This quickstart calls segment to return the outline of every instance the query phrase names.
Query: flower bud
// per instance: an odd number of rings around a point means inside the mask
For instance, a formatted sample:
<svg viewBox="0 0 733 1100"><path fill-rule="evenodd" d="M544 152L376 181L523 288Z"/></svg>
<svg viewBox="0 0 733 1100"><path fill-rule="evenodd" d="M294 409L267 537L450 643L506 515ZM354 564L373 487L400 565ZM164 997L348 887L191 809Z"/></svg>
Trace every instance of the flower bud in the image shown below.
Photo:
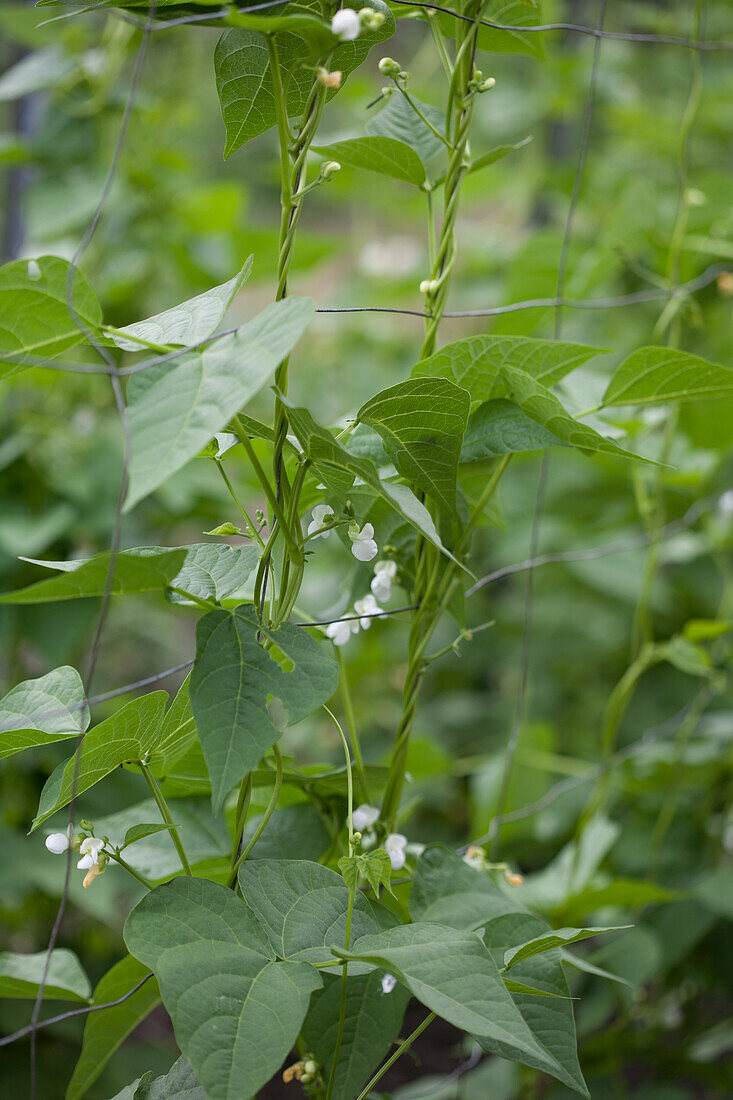
<svg viewBox="0 0 733 1100"><path fill-rule="evenodd" d="M420 293L426 295L436 293L440 286L440 282L437 280L423 280L419 287Z"/></svg>
<svg viewBox="0 0 733 1100"><path fill-rule="evenodd" d="M393 78L397 76L401 73L401 65L393 59L389 57L383 57L378 64L378 68L382 74Z"/></svg>
<svg viewBox="0 0 733 1100"><path fill-rule="evenodd" d="M92 823L86 819L82 819L80 822L80 828L86 832L93 833L93 829L94 827Z"/></svg>
<svg viewBox="0 0 733 1100"><path fill-rule="evenodd" d="M358 14L362 29L369 31L373 31L379 29L384 22L385 17L383 13L376 10L370 7L363 7Z"/></svg>
<svg viewBox="0 0 733 1100"><path fill-rule="evenodd" d="M321 166L320 173L321 177L324 181L328 181L335 173L341 170L341 163L334 161L328 161Z"/></svg>
<svg viewBox="0 0 733 1100"><path fill-rule="evenodd" d="M342 71L338 70L331 72L323 67L319 67L316 71L316 77L319 83L331 90L338 90L341 85L343 75Z"/></svg>
<svg viewBox="0 0 733 1100"><path fill-rule="evenodd" d="M504 876L506 883L513 887L518 887L522 885L524 881L524 876L518 873L514 873L510 871L505 871Z"/></svg>
<svg viewBox="0 0 733 1100"><path fill-rule="evenodd" d="M313 1060L309 1060L304 1063L303 1068L305 1073L311 1076L315 1076L318 1071L318 1066Z"/></svg>

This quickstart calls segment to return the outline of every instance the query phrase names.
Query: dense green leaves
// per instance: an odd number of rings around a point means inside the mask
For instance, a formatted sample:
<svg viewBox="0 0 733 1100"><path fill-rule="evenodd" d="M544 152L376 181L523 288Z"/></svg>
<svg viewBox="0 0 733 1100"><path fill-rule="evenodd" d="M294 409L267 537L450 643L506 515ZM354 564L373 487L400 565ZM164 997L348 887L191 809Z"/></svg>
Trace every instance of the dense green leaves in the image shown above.
<svg viewBox="0 0 733 1100"><path fill-rule="evenodd" d="M244 863L239 869L239 881L243 897L268 935L274 950L280 957L297 957L313 962L325 962L332 958L330 946L344 944L349 891L341 877L333 871L319 864L303 860L273 860L253 859ZM394 923L396 918L385 908L372 903L361 893L356 893L351 930L352 942L364 935L377 932ZM350 968L349 973L356 973L359 968Z"/></svg>
<svg viewBox="0 0 733 1100"><path fill-rule="evenodd" d="M275 125L276 119L272 76L269 69L269 54L265 36L253 29L235 28L225 32L217 44L214 60L217 86L226 133L225 157L229 156L247 141ZM320 11L315 5L305 2L288 4L288 13L296 17L292 30L287 30L288 17L277 18L277 26L272 26L284 85L287 89L287 114L294 118L304 111L314 80L313 63L319 52L328 58L328 66L332 71L340 70L345 78L363 61L372 46L391 37L395 28L393 16L382 0L374 0L368 5L385 14L385 21L377 31L363 31L355 41L340 43L329 53L332 37L328 29L325 37L315 26L312 13ZM357 10L366 5L358 0L352 6Z"/></svg>
<svg viewBox="0 0 733 1100"><path fill-rule="evenodd" d="M595 356L606 353L606 349L592 348L584 345L519 336L503 336L477 335L447 345L431 356L415 365L412 371L413 376L437 376L449 378L469 391L473 402L510 397L509 388L503 372L505 368L514 368L527 373L546 386L551 386Z"/></svg>
<svg viewBox="0 0 733 1100"><path fill-rule="evenodd" d="M389 1051L391 1043L397 1038L410 994L400 983L387 995L383 994L380 971L373 971L367 975L359 975L347 978L346 1001L343 1035L334 1086L333 1100L352 1100ZM303 1028L303 1037L308 1048L322 1066L325 1079L329 1079L339 1020L341 992L341 976L324 975L324 986L314 994Z"/></svg>
<svg viewBox="0 0 733 1100"><path fill-rule="evenodd" d="M66 1100L75 1100L84 1095L103 1070L108 1060L131 1032L152 1010L161 1001L156 979L151 976L143 986L120 1004L88 1015L86 1021L80 1054L66 1092ZM148 968L129 955L113 966L97 984L92 999L93 1005L103 1005L122 998L150 972Z"/></svg>
<svg viewBox="0 0 733 1100"><path fill-rule="evenodd" d="M563 446L567 445L544 427L525 413L519 406L505 399L485 401L474 410L469 419L461 450L460 461L465 463L485 460L507 454L537 450L552 446Z"/></svg>
<svg viewBox="0 0 733 1100"><path fill-rule="evenodd" d="M381 392L364 404L357 414L358 420L374 429L383 440L387 452L400 474L430 496L439 505L451 512L455 509L456 476L462 440L466 427L470 403L469 393L444 378L413 378Z"/></svg>
<svg viewBox="0 0 733 1100"><path fill-rule="evenodd" d="M35 954L24 954L8 952L0 952L0 997L35 999L46 969L47 951L42 951ZM51 953L44 988L44 998L80 1001L88 1000L92 988L75 954L67 949L55 948Z"/></svg>
<svg viewBox="0 0 733 1100"><path fill-rule="evenodd" d="M407 486L380 479L377 469L369 459L356 457L344 449L334 438L329 431L317 423L308 410L288 405L288 413L291 425L304 450L328 488L341 499L345 498L355 479L360 478L431 542L446 553L430 514Z"/></svg>
<svg viewBox="0 0 733 1100"><path fill-rule="evenodd" d="M254 1094L280 1066L300 1030L311 993L322 984L316 970L308 964L291 960L275 961L266 938L250 909L229 890L206 880L178 878L148 894L129 915L124 934L129 951L155 972L164 1002L173 1021L176 1039L210 1100L237 1100Z"/></svg>
<svg viewBox="0 0 733 1100"><path fill-rule="evenodd" d="M287 723L292 726L329 699L337 686L338 666L323 648L303 631L290 624L271 630L260 624L252 608L239 608L234 612L214 611L200 620L197 629L197 657L190 683L191 703L212 784L212 807L218 813L229 790L257 765L264 753L281 736L267 709L268 696L279 698L287 713ZM257 639L262 634L293 664L286 672Z"/></svg>
<svg viewBox="0 0 733 1100"><path fill-rule="evenodd" d="M119 331L128 334L128 339L114 333L113 339L117 346L127 351L142 351L147 344L184 346L197 344L215 333L232 301L250 274L254 259L250 255L237 275L226 282L200 295L145 320L124 327Z"/></svg>
<svg viewBox="0 0 733 1100"><path fill-rule="evenodd" d="M37 679L22 681L0 700L0 760L29 747L47 744L69 737L75 737L87 727L90 715L84 704L84 688L78 672L69 666L62 666Z"/></svg>
<svg viewBox="0 0 733 1100"><path fill-rule="evenodd" d="M36 260L18 260L0 267L0 375L16 372L23 353L33 356L53 357L84 340L84 327L96 330L102 320L101 308L94 293L78 269L73 274L72 305L81 325L76 323L69 311L67 285L69 266L67 261L55 256L43 256ZM5 361L2 356L13 352L14 360Z"/></svg>
<svg viewBox="0 0 733 1100"><path fill-rule="evenodd" d="M45 784L41 794L37 814L31 827L35 829L54 813L69 803L73 795L79 795L98 782L123 763L138 761L155 745L167 698L166 691L157 691L136 699L125 705L111 717L96 726L85 735L78 753L58 765Z"/></svg>
<svg viewBox="0 0 733 1100"><path fill-rule="evenodd" d="M126 504L128 509L156 488L198 453L262 387L281 361L293 348L313 315L314 305L311 299L291 297L270 305L235 333L222 338L201 352L190 352L177 359L158 364L132 375L127 393L129 426L131 439L130 484Z"/></svg>
<svg viewBox="0 0 733 1100"><path fill-rule="evenodd" d="M360 168L420 186L425 181L425 169L417 153L408 145L401 141L388 137L375 135L336 142L315 147L315 151L346 166Z"/></svg>
<svg viewBox="0 0 733 1100"><path fill-rule="evenodd" d="M637 349L626 358L612 378L601 402L606 406L637 404L642 405L657 404L680 399L733 395L733 369L709 362L693 354L670 348L652 346Z"/></svg>
<svg viewBox="0 0 733 1100"><path fill-rule="evenodd" d="M164 717L157 735L154 749L149 753L148 762L155 775L165 775L176 761L183 757L195 740L196 729L191 708L189 693L189 677L181 686Z"/></svg>

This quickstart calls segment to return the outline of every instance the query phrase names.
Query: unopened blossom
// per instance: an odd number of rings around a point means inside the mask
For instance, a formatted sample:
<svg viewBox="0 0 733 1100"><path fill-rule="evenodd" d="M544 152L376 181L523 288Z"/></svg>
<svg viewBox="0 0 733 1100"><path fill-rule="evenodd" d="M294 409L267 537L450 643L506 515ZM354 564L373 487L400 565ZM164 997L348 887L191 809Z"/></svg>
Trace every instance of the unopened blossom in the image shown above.
<svg viewBox="0 0 733 1100"><path fill-rule="evenodd" d="M47 849L53 854L62 854L69 849L74 832L73 825L70 824L65 832L50 833L46 838L45 842Z"/></svg>
<svg viewBox="0 0 733 1100"><path fill-rule="evenodd" d="M358 14L354 9L346 7L339 10L335 13L331 21L331 27L332 33L338 37L341 41L353 41L359 36L361 29L361 21Z"/></svg>
<svg viewBox="0 0 733 1100"><path fill-rule="evenodd" d="M369 562L378 554L378 547L374 537L374 529L372 523L367 523L360 529L356 523L349 525L348 533L352 543L352 552L355 558L362 562Z"/></svg>
<svg viewBox="0 0 733 1100"><path fill-rule="evenodd" d="M333 510L329 505L322 504L314 507L312 511L312 519L307 529L307 535L316 538L327 538L330 533L330 528L322 529L327 519L335 515Z"/></svg>
<svg viewBox="0 0 733 1100"><path fill-rule="evenodd" d="M384 846L390 859L391 865L393 870L399 870L404 867L406 860L406 851L407 839L403 834L392 833L386 838Z"/></svg>
<svg viewBox="0 0 733 1100"><path fill-rule="evenodd" d="M391 993L397 984L397 980L393 974L385 973L381 980L382 993L387 994Z"/></svg>
<svg viewBox="0 0 733 1100"><path fill-rule="evenodd" d="M379 818L380 810L376 807L365 804L361 804L353 811L352 818L352 824L354 831L361 833L375 824Z"/></svg>
<svg viewBox="0 0 733 1100"><path fill-rule="evenodd" d="M362 629L366 630L371 626L372 618L382 613L382 609L378 605L374 595L369 594L355 602L354 609L357 615L361 616L359 621Z"/></svg>
<svg viewBox="0 0 733 1100"><path fill-rule="evenodd" d="M319 83L331 90L338 90L341 85L343 74L341 70L330 71L323 67L319 67L316 72L316 77Z"/></svg>
<svg viewBox="0 0 733 1100"><path fill-rule="evenodd" d="M524 881L524 876L519 873L515 873L508 870L504 872L504 877L507 884L513 887L517 887L522 885Z"/></svg>
<svg viewBox="0 0 733 1100"><path fill-rule="evenodd" d="M326 631L327 635L336 646L342 646L346 644L351 636L359 632L359 621L351 618L350 620L340 621L329 624Z"/></svg>
<svg viewBox="0 0 733 1100"><path fill-rule="evenodd" d="M395 577L397 570L397 564L393 561L380 560L374 564L374 574L370 586L372 593L377 601L385 602L389 600L391 596L392 583Z"/></svg>
<svg viewBox="0 0 733 1100"><path fill-rule="evenodd" d="M463 857L464 862L476 870L482 870L486 863L485 851L481 848L473 845L468 848Z"/></svg>

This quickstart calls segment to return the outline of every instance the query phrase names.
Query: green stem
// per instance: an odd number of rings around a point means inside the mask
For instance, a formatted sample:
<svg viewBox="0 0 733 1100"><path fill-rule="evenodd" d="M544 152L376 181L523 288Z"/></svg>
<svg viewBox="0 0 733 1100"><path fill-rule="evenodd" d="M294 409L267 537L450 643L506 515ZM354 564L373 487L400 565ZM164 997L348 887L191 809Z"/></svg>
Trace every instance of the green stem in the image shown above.
<svg viewBox="0 0 733 1100"><path fill-rule="evenodd" d="M359 1094L356 1100L366 1100L372 1090L391 1067L409 1048L413 1043L432 1022L436 1017L436 1012L430 1012L428 1016L422 1021L407 1038L402 1041L397 1049L378 1071L374 1075L365 1087Z"/></svg>
<svg viewBox="0 0 733 1100"><path fill-rule="evenodd" d="M252 775L250 771L241 783L235 817L232 852L230 862L232 867L236 863L241 845L252 792Z"/></svg>
<svg viewBox="0 0 733 1100"><path fill-rule="evenodd" d="M247 511L241 502L221 462L217 458L216 465L233 500L238 510L245 520L248 528L256 539L263 550L264 544L258 529L251 519Z"/></svg>
<svg viewBox="0 0 733 1100"><path fill-rule="evenodd" d="M282 758L277 742L272 746L276 764L276 775L274 788L267 807L255 831L231 870L227 884L231 889L236 881L238 869L248 857L261 836L276 808L282 784L283 770Z"/></svg>
<svg viewBox="0 0 733 1100"><path fill-rule="evenodd" d="M164 822L170 826L171 839L175 847L185 874L191 876L192 872L184 849L178 834L178 827L173 820L168 805L156 780L146 763L138 762L139 765L159 809Z"/></svg>
<svg viewBox="0 0 733 1100"><path fill-rule="evenodd" d="M280 502L277 498L256 454L249 438L237 415L232 419L232 425L246 452L255 473L261 484L273 513L282 531L289 548L292 560L298 562L302 557L302 553L290 530L284 515Z"/></svg>
<svg viewBox="0 0 733 1100"><path fill-rule="evenodd" d="M105 849L107 855L119 864L133 877L149 890L153 889L153 883L144 876L138 872L119 854Z"/></svg>
<svg viewBox="0 0 733 1100"><path fill-rule="evenodd" d="M356 767L363 798L366 803L371 804L371 800L357 728L352 698L349 686L347 672L343 654L341 649L337 649L337 655L340 668L340 689L347 725L356 763Z"/></svg>

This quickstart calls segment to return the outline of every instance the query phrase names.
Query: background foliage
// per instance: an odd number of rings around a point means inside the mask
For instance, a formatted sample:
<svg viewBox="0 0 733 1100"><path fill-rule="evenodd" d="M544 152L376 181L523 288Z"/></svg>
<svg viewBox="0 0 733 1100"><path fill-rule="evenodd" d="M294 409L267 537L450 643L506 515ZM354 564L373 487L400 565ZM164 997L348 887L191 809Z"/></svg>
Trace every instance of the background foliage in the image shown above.
<svg viewBox="0 0 733 1100"><path fill-rule="evenodd" d="M533 541L541 457L535 452L514 458L473 556L484 574L532 556L623 542L644 531L657 477L664 488L664 523L682 520L659 544L659 574L644 592L646 546L543 565L534 575L528 624L526 572L487 585L468 603L468 624L495 624L432 665L414 730L401 828L412 840L460 845L487 832L497 811L509 817L499 832L500 856L527 876L517 896L561 925L635 925L583 957L624 979L614 984L585 973L572 977L582 1065L593 1098L631 1096L669 1100L730 1095L733 882L730 796L733 711L729 674L733 505L719 499L733 485L733 396L679 402L671 443L657 407L611 410L637 451L669 465L648 469L555 447ZM683 349L730 366L733 218L730 190L733 78L729 52L694 55L678 46L603 40L585 171L566 259L568 299L607 299L693 279L717 264L705 286L683 299L563 312L562 338L614 350L560 385L565 401L575 411L596 405L615 366L636 347L665 342L672 324ZM82 265L112 324L121 327L227 280L254 254L254 270L227 315L233 326L251 317L273 297L279 213L274 133L263 134L226 160L212 61L218 29L179 27L155 35L106 211ZM593 56L592 38L546 32L505 53L495 35L480 62L498 83L478 104L473 149L525 144L467 180L458 228L458 259L448 308L467 310L555 295ZM139 35L134 27L104 12L38 25L42 11L9 2L0 11L6 73L0 80L0 160L7 171L3 226L5 258L72 255L92 216L114 148ZM30 370L0 388L0 586L5 593L38 580L38 570L18 556L62 560L108 549L117 496L122 434L106 378ZM368 305L421 310L418 285L428 269L422 196L399 182L343 163L342 171L310 197L299 230L291 293L312 295L319 306ZM423 324L418 317L358 313L317 316L300 345L289 396L328 424L353 414L373 393L406 376L418 356ZM60 894L64 872L27 833L45 779L67 754L53 743L0 769L0 917L3 947L19 952L43 951ZM187 660L194 649L195 614L154 594L113 601L94 682L102 692ZM63 664L84 667L97 610L95 599L0 609L1 680L4 688ZM196 459L124 517L124 546L200 543L232 508L212 462ZM384 763L399 718L407 624L397 616L352 640L345 651L366 758ZM448 1082L444 1080L465 1058L462 1035L448 1030L443 1045L415 1046L422 1065L407 1066L389 1085L395 1097L462 1098L571 1095L562 1085L493 1056ZM571 875L563 855L597 774L604 708L628 664L641 599L658 640L681 636L703 648L654 663L643 675L620 725L608 803L589 836L581 870ZM60 944L81 956L93 984L118 960L122 917L136 897L121 874L108 874L86 892L74 881ZM158 1011L115 1056L87 1095L106 1098L148 1068L165 1073L176 1053L166 1016ZM382 88L378 47L326 110L321 145L364 130L365 109ZM354 596L334 538L314 556L299 603L320 619ZM413 93L431 103L439 65L425 25L403 18L386 50L411 72ZM43 1098L63 1097L83 1024L73 1020L38 1035ZM609 13L609 28L690 35L691 5L618 1ZM444 320L442 342L475 333L553 336L555 311L536 307L491 318ZM319 712L286 733L283 750L306 763L341 760L332 726ZM85 816L97 821L142 798L139 776L120 770L83 800ZM2 1054L7 1095L25 1095L28 1050L19 1043ZM595 2L547 0L542 17L595 24ZM726 0L708 0L704 37L731 40L733 29ZM0 1021L9 1032L28 1020L30 1001L2 1000ZM502 793L500 775L519 700L520 722L510 786ZM231 460L253 508L264 502L244 459ZM446 620L433 641L435 651L453 642L456 625ZM699 103L687 136L690 81L700 80ZM681 192L688 212L677 241ZM495 5L501 20L520 5ZM100 704L98 722L120 704Z"/></svg>

